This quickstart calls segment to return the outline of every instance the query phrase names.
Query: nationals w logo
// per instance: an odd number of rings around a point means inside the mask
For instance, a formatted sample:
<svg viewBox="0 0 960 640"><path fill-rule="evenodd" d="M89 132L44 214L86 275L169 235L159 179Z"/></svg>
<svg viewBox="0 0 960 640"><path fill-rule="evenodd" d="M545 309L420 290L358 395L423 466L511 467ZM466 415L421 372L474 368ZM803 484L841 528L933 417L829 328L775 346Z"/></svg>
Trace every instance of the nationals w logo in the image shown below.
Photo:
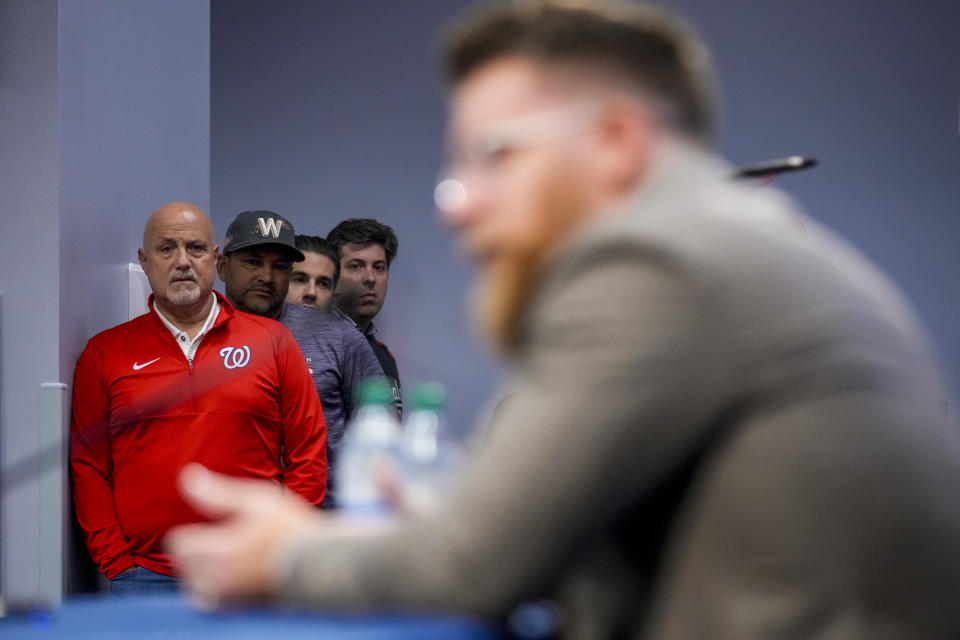
<svg viewBox="0 0 960 640"><path fill-rule="evenodd" d="M277 219L271 218L265 218L267 219L262 218L258 218L258 222L263 238L271 234L274 239L278 238L283 223Z"/></svg>
<svg viewBox="0 0 960 640"><path fill-rule="evenodd" d="M219 354L223 359L224 368L232 369L245 367L249 363L251 355L250 348L245 345L241 347L225 347L220 350Z"/></svg>

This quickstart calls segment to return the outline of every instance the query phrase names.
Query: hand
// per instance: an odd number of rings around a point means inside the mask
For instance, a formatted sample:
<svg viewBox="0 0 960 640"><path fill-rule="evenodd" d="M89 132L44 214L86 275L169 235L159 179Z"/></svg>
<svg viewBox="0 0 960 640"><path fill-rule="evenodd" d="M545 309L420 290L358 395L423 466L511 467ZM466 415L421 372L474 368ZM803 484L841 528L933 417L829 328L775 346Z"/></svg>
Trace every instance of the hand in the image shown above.
<svg viewBox="0 0 960 640"><path fill-rule="evenodd" d="M184 468L180 475L180 489L186 499L195 509L217 521L213 523L184 525L170 531L165 541L188 593L198 607L210 609L226 602L239 602L265 599L276 587L277 564L285 548L302 533L316 526L320 515L316 509L297 496L270 482L235 478L215 473L196 463Z"/></svg>

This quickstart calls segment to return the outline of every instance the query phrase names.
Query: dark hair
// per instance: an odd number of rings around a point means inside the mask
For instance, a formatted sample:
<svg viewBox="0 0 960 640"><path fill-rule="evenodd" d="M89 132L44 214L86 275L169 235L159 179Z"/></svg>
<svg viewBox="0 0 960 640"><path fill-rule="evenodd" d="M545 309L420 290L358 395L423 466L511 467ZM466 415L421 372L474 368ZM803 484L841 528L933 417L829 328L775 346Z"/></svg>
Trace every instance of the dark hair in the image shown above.
<svg viewBox="0 0 960 640"><path fill-rule="evenodd" d="M709 53L692 28L678 18L660 9L632 2L568 0L535 0L528 2L495 3L470 12L447 32L444 44L445 71L449 85L455 86L480 67L499 57L515 54L546 64L568 62L597 63L615 72L638 89L663 102L665 124L697 140L707 142L711 138L715 119L716 85Z"/></svg>
<svg viewBox="0 0 960 640"><path fill-rule="evenodd" d="M397 254L398 246L398 241L392 228L373 219L365 219L353 218L342 221L338 224L328 233L327 240L333 247L337 253L342 255L342 247L347 244L354 243L366 245L373 244L380 244L384 249L388 268Z"/></svg>
<svg viewBox="0 0 960 640"><path fill-rule="evenodd" d="M338 282L340 273L340 260L339 251L327 240L322 237L302 234L297 234L295 238L296 247L303 252L313 252L324 256L330 259L334 265L334 286Z"/></svg>

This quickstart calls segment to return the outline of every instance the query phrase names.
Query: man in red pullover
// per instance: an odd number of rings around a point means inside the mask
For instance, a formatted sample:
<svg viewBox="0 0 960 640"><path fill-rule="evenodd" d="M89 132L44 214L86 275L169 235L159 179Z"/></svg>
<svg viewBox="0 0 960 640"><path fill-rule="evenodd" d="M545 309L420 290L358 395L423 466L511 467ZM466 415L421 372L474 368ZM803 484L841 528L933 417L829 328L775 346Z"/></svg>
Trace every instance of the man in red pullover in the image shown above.
<svg viewBox="0 0 960 640"><path fill-rule="evenodd" d="M225 298L212 291L218 252L211 224L203 212L193 205L176 201L160 208L148 219L138 257L152 288L148 313L92 337L82 354L75 372L70 454L76 513L91 554L117 594L176 590L175 570L160 544L167 530L176 525L203 519L180 499L174 483L181 467L196 461L227 474L276 481L317 506L323 501L326 485L325 425L319 400L303 356L288 330L273 320L236 311Z"/></svg>

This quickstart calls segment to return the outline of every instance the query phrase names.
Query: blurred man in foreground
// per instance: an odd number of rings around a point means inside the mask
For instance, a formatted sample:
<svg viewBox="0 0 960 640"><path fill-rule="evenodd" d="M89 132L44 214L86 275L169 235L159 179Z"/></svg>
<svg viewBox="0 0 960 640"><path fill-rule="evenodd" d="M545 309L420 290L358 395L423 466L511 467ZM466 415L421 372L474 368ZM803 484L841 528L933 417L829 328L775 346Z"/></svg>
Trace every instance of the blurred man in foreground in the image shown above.
<svg viewBox="0 0 960 640"><path fill-rule="evenodd" d="M196 506L226 516L219 526L184 527L169 538L200 602L257 598L321 608L467 611L500 618L526 599L548 597L559 602L565 638L960 638L955 598L960 591L960 448L955 428L942 414L943 390L921 330L894 286L859 254L777 195L728 182L729 166L706 150L713 114L708 54L695 36L672 18L642 5L556 1L499 5L466 21L453 33L447 59L450 84L450 177L437 188L438 205L479 270L476 315L486 335L517 367L515 393L460 482L436 509L366 529L340 519L322 518L264 486L227 480L195 467L183 473L183 488Z"/></svg>
<svg viewBox="0 0 960 640"><path fill-rule="evenodd" d="M305 260L294 262L286 298L287 302L313 308L322 312L330 312L334 302L333 293L339 277L340 267L337 253L323 237L297 234L295 238L296 248L303 253Z"/></svg>
<svg viewBox="0 0 960 640"><path fill-rule="evenodd" d="M325 431L322 413L306 366L289 332L277 333L260 319L236 312L228 301L212 292L218 250L209 220L201 210L189 203L173 202L157 210L147 221L138 258L152 288L148 313L92 337L80 357L75 374L70 454L76 512L91 555L116 593L146 593L176 589L173 566L161 543L169 527L202 519L180 499L175 480L182 466L196 461L227 474L275 481L317 505L324 499L326 482Z"/></svg>

